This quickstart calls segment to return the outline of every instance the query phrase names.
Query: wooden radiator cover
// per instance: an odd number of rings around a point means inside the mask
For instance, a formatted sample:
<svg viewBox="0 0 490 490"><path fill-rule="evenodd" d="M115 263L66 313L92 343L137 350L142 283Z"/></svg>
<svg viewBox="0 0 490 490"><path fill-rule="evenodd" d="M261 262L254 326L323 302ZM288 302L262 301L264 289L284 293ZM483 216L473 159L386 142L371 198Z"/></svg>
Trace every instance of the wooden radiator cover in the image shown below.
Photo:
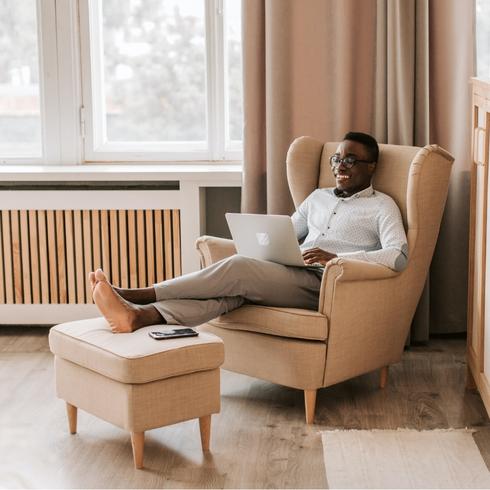
<svg viewBox="0 0 490 490"><path fill-rule="evenodd" d="M88 277L88 272L100 267L105 271L114 285L121 287L145 287L181 274L180 211L175 209L169 210L1 210L0 215L0 304L78 304L93 303Z"/></svg>

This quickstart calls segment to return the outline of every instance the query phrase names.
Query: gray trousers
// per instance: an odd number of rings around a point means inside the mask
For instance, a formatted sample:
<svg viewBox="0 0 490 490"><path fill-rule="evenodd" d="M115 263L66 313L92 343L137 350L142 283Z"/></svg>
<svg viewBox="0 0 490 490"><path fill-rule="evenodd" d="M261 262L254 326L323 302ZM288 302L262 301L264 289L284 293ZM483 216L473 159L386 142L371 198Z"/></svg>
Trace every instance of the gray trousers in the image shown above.
<svg viewBox="0 0 490 490"><path fill-rule="evenodd" d="M233 255L201 270L159 283L154 285L157 300L153 305L168 323L192 326L201 324L239 307L247 302L261 305L285 307L293 307L314 310L318 308L319 293L323 269L311 267L292 267L254 259L238 255Z"/></svg>

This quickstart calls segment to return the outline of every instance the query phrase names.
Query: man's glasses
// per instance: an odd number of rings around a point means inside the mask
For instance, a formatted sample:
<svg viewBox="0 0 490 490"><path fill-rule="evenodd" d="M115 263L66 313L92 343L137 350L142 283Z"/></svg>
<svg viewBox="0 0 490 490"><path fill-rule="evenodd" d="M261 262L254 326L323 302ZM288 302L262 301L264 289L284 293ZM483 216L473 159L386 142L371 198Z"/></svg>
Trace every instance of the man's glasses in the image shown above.
<svg viewBox="0 0 490 490"><path fill-rule="evenodd" d="M353 167L355 165L359 163L374 163L371 161L358 159L352 156L348 156L344 158L341 158L337 155L332 155L330 158L330 165L333 167L337 167L341 165L339 164L343 164L345 168L349 169Z"/></svg>

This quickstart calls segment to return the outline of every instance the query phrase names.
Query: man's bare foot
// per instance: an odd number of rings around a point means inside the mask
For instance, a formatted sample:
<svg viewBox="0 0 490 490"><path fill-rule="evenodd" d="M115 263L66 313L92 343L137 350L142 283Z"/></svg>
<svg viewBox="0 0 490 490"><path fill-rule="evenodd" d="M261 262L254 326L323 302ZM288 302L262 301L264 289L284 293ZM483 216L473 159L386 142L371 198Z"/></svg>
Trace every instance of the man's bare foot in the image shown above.
<svg viewBox="0 0 490 490"><path fill-rule="evenodd" d="M108 322L113 333L129 333L143 326L166 323L154 306L148 305L142 306L133 304L127 301L118 294L113 288L102 271L99 270L95 272L96 283L94 289L93 298L99 310Z"/></svg>
<svg viewBox="0 0 490 490"><path fill-rule="evenodd" d="M128 302L140 305L154 303L156 300L156 296L155 289L152 287L127 289L119 288L111 285L114 291ZM102 269L98 269L94 272L90 272L88 276L92 291L93 294L95 287L99 281L108 281L106 274L104 273Z"/></svg>
<svg viewBox="0 0 490 490"><path fill-rule="evenodd" d="M107 281L107 278L104 272L99 268L94 272L89 272L88 278L93 292L95 289L96 284L101 280L103 280Z"/></svg>
<svg viewBox="0 0 490 490"><path fill-rule="evenodd" d="M91 286L92 292L94 291L96 284L95 272L89 272L88 278Z"/></svg>
<svg viewBox="0 0 490 490"><path fill-rule="evenodd" d="M96 281L97 282L101 281L105 281L108 282L108 279L106 275L103 271L102 269L98 268L94 273L94 277Z"/></svg>

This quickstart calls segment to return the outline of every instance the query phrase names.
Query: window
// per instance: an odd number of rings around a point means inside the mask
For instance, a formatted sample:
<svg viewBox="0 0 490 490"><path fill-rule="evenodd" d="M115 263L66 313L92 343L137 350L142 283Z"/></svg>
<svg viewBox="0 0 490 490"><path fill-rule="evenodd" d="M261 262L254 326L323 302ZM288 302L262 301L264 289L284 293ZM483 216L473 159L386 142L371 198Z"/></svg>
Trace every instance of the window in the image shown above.
<svg viewBox="0 0 490 490"><path fill-rule="evenodd" d="M490 2L487 0L476 0L476 41L477 63L477 76L481 78L490 79Z"/></svg>
<svg viewBox="0 0 490 490"><path fill-rule="evenodd" d="M155 161L220 161L241 159L242 138L241 67L241 0L43 0L2 0L0 67L0 163L61 163Z"/></svg>
<svg viewBox="0 0 490 490"><path fill-rule="evenodd" d="M4 9L1 19L0 48L0 153L5 156L16 157L41 157L42 151L41 98L40 90L38 28L36 1L3 0Z"/></svg>
<svg viewBox="0 0 490 490"><path fill-rule="evenodd" d="M2 0L0 13L0 163L18 162L23 163L39 163L48 159L55 163L59 162L60 146L56 147L52 144L58 136L59 131L58 108L58 79L55 75L56 70L55 0Z"/></svg>
<svg viewBox="0 0 490 490"><path fill-rule="evenodd" d="M225 45L226 81L225 85L226 93L226 145L227 148L240 149L242 145L243 133L243 113L242 102L243 98L242 87L242 68L241 45L241 1L229 0L226 2L225 19L226 32Z"/></svg>
<svg viewBox="0 0 490 490"><path fill-rule="evenodd" d="M222 1L185 0L88 0L82 22L86 30L82 35L82 59L86 129L85 154L88 161L155 160L222 160L239 156L241 133L241 106L239 102L241 81L239 14L240 3L235 0ZM229 127L238 127L232 135Z"/></svg>

